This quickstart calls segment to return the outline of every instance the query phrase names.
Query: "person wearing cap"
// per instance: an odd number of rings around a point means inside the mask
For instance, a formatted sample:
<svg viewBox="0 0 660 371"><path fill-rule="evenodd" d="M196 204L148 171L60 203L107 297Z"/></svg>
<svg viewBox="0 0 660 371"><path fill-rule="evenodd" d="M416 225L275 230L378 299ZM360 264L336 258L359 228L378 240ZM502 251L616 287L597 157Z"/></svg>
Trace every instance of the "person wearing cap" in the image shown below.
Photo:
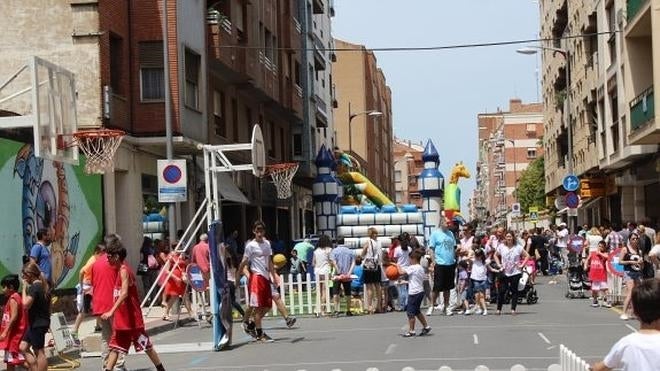
<svg viewBox="0 0 660 371"><path fill-rule="evenodd" d="M569 231L565 222L561 222L558 226L556 233L556 243L555 241L556 252L558 256L562 256L566 253L568 244L569 235Z"/></svg>

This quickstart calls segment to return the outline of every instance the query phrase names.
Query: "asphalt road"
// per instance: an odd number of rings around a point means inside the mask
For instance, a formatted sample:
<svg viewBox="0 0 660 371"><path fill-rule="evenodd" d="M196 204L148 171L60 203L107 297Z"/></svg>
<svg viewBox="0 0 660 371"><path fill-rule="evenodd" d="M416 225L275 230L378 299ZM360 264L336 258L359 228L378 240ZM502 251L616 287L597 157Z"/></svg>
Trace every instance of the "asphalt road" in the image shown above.
<svg viewBox="0 0 660 371"><path fill-rule="evenodd" d="M621 322L615 309L591 308L587 299L565 299L563 277L557 285L549 285L543 276L537 286L540 298L539 303L534 305L519 304L517 315L457 316L447 317L436 313L428 319L433 329L430 335L425 337L404 338L400 335L407 327L405 314L400 312L367 316L331 318L299 318L294 329L287 329L283 321L274 319L265 322L266 332L276 340L272 343L252 343L242 332L238 323L234 327L234 347L229 351L211 352L211 328L200 328L193 324L151 338L167 370L366 370L373 367L379 370L401 370L407 366L419 370L437 370L442 366L448 366L455 370L473 370L479 365L485 365L491 370L501 369L510 370L513 365L520 364L531 370L547 370L548 366L559 361L559 345L563 344L590 363L602 359L615 341L639 327L635 321ZM145 355L129 355L127 364L131 370L154 369ZM100 358L83 359L81 370L98 370ZM503 312L508 313L510 308L506 305Z"/></svg>

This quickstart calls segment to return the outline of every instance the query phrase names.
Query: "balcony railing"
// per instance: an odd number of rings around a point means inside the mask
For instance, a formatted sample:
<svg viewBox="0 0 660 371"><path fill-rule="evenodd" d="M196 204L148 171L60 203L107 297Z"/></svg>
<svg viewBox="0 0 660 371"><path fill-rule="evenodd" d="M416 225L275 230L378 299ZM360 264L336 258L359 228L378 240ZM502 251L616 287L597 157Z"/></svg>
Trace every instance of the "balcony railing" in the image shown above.
<svg viewBox="0 0 660 371"><path fill-rule="evenodd" d="M630 102L630 116L631 132L639 128L649 121L654 119L654 96L653 85L636 97Z"/></svg>
<svg viewBox="0 0 660 371"><path fill-rule="evenodd" d="M627 3L627 21L630 22L644 5L649 1L647 0L628 0Z"/></svg>

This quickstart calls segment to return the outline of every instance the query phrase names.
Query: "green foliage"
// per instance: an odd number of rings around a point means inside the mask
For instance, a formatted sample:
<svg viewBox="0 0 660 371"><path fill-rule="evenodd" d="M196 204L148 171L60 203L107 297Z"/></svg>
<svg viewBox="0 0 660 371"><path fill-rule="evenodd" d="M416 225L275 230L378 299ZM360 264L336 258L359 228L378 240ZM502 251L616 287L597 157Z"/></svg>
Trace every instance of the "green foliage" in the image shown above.
<svg viewBox="0 0 660 371"><path fill-rule="evenodd" d="M518 185L517 194L518 201L520 202L523 213L527 213L530 207L538 206L540 210L544 209L545 203L545 184L544 161L544 157L540 157L529 164L528 168L522 172Z"/></svg>

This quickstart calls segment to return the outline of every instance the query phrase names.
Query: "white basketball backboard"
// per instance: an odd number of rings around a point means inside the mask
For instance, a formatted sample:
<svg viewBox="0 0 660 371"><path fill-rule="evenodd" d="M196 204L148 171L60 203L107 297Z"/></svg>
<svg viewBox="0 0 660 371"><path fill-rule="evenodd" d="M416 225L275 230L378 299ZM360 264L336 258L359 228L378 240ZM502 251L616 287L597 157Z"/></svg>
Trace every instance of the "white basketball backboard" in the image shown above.
<svg viewBox="0 0 660 371"><path fill-rule="evenodd" d="M37 157L74 164L78 165L78 148L71 144L73 140L72 134L77 131L75 77L73 73L60 66L34 56L22 67L0 86L0 110L6 110L18 114L18 116L0 118L0 128L9 128L32 127L34 139L34 152ZM27 104L15 104L18 100Z"/></svg>
<svg viewBox="0 0 660 371"><path fill-rule="evenodd" d="M265 149L263 136L259 125L254 125L252 134L251 143L251 160L253 168L252 172L255 176L259 177L263 176L266 168Z"/></svg>

